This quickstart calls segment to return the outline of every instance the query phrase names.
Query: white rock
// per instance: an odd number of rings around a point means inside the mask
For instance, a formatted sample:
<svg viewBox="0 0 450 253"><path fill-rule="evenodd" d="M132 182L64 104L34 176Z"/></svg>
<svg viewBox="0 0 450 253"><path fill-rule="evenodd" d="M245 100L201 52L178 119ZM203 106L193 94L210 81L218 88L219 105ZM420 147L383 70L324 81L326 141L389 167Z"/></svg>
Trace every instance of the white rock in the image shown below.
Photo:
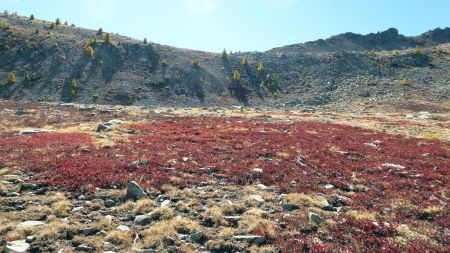
<svg viewBox="0 0 450 253"><path fill-rule="evenodd" d="M326 189L331 189L335 188L335 186L331 184L328 184L326 185L325 186Z"/></svg>
<svg viewBox="0 0 450 253"><path fill-rule="evenodd" d="M263 171L263 169L259 168L255 168L254 167L253 172L258 173L262 173Z"/></svg>
<svg viewBox="0 0 450 253"><path fill-rule="evenodd" d="M259 203L263 203L265 202L263 198L259 195L251 195L250 197L254 200Z"/></svg>
<svg viewBox="0 0 450 253"><path fill-rule="evenodd" d="M26 221L24 222L23 222L17 225L17 228L21 229L25 229L37 226L41 226L46 224L45 223L40 221Z"/></svg>
<svg viewBox="0 0 450 253"><path fill-rule="evenodd" d="M262 191L268 191L269 189L269 187L268 187L263 184L259 184L255 186L256 188Z"/></svg>
<svg viewBox="0 0 450 253"><path fill-rule="evenodd" d="M71 210L71 213L74 213L82 210L83 209L85 208L81 206L77 207L76 207Z"/></svg>
<svg viewBox="0 0 450 253"><path fill-rule="evenodd" d="M117 227L117 231L118 230L126 232L130 231L130 228L128 226L120 225Z"/></svg>
<svg viewBox="0 0 450 253"><path fill-rule="evenodd" d="M25 242L27 241L23 240L18 240L16 241L8 242L3 252L8 253L21 253L26 252L29 248L30 246L31 245Z"/></svg>
<svg viewBox="0 0 450 253"><path fill-rule="evenodd" d="M382 167L386 169L405 169L405 166L395 164L389 163L384 163L386 164L382 164Z"/></svg>
<svg viewBox="0 0 450 253"><path fill-rule="evenodd" d="M162 208L166 207L169 207L171 203L171 201L169 200L165 200L161 203L160 207L164 207Z"/></svg>

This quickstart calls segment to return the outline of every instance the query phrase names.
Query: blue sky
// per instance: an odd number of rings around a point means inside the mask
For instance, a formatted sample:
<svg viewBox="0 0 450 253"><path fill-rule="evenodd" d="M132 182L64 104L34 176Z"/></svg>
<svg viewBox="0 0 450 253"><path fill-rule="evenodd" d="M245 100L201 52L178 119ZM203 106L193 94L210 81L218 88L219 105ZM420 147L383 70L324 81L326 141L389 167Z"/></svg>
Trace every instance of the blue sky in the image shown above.
<svg viewBox="0 0 450 253"><path fill-rule="evenodd" d="M450 0L277 0L0 0L0 10L16 11L21 15L34 14L37 19L52 20L58 18L78 26L95 29L102 27L104 31L117 33L139 39L147 38L157 43L186 48L218 52L224 48L235 51L263 51L275 47L318 39L349 31L363 34L385 30L391 27L397 27L402 34L415 35L437 27L450 27Z"/></svg>

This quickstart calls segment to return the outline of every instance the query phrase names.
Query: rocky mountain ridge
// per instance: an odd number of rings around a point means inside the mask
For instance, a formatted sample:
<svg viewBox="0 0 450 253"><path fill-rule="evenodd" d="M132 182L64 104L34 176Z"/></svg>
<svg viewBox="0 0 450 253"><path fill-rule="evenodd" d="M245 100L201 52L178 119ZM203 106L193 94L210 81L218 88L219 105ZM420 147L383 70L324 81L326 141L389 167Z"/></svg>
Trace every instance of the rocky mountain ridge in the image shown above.
<svg viewBox="0 0 450 253"><path fill-rule="evenodd" d="M449 98L450 67L450 28L433 30L416 37L401 36L395 28L375 34L361 35L349 33L334 36L328 39L277 48L265 52L233 53L224 57L220 54L182 49L141 41L113 34L109 42L105 41L106 33L60 24L51 23L18 16L2 16L0 34L0 78L2 85L0 92L1 98L28 101L49 101L156 106L223 106L241 104L255 106L314 106L319 105L344 106L349 103L364 102L397 101L407 99L443 102ZM86 45L92 47L92 56L87 55ZM12 72L16 80L7 80ZM234 75L238 70L239 78Z"/></svg>

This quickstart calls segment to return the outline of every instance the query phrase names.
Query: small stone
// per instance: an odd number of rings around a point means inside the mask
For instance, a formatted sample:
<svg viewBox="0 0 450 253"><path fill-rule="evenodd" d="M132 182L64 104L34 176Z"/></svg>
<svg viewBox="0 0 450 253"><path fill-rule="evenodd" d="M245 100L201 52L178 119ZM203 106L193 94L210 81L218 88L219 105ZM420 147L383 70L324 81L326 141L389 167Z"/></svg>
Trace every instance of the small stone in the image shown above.
<svg viewBox="0 0 450 253"><path fill-rule="evenodd" d="M255 173L263 173L263 169L259 168L254 168L253 171Z"/></svg>
<svg viewBox="0 0 450 253"><path fill-rule="evenodd" d="M97 128L97 132L107 131L109 128L109 127L103 124L99 124Z"/></svg>
<svg viewBox="0 0 450 253"><path fill-rule="evenodd" d="M20 190L18 191L22 192L25 191L33 191L38 189L40 187L36 184L30 183L23 183L22 185L21 183Z"/></svg>
<svg viewBox="0 0 450 253"><path fill-rule="evenodd" d="M263 184L259 184L255 186L256 188L262 191L268 191L269 189L269 187L268 187Z"/></svg>
<svg viewBox="0 0 450 253"><path fill-rule="evenodd" d="M190 239L195 242L198 243L203 243L206 239L207 238L205 233L201 232L198 232L191 234Z"/></svg>
<svg viewBox="0 0 450 253"><path fill-rule="evenodd" d="M7 242L6 246L3 252L8 253L19 253L28 252L26 251L30 248L30 244L27 243L26 240L16 240L18 241Z"/></svg>
<svg viewBox="0 0 450 253"><path fill-rule="evenodd" d="M165 207L169 207L171 203L171 200L164 200L160 205L160 207L164 208Z"/></svg>
<svg viewBox="0 0 450 253"><path fill-rule="evenodd" d="M325 185L325 189L334 189L335 188L334 185L330 184L326 184L328 185Z"/></svg>
<svg viewBox="0 0 450 253"><path fill-rule="evenodd" d="M338 209L335 207L331 205L326 205L328 206L324 206L322 209L322 210L332 212L336 212Z"/></svg>
<svg viewBox="0 0 450 253"><path fill-rule="evenodd" d="M261 204L265 202L263 198L259 195L251 195L250 197L259 204Z"/></svg>
<svg viewBox="0 0 450 253"><path fill-rule="evenodd" d="M109 208L110 207L114 206L115 204L115 202L113 200L109 199L105 200L104 203L105 207Z"/></svg>
<svg viewBox="0 0 450 253"><path fill-rule="evenodd" d="M26 238L26 242L29 243L33 242L36 238L35 236L27 236Z"/></svg>
<svg viewBox="0 0 450 253"><path fill-rule="evenodd" d="M24 222L23 222L17 225L17 228L22 229L26 229L34 227L39 226L45 225L45 223L41 221L26 221Z"/></svg>
<svg viewBox="0 0 450 253"><path fill-rule="evenodd" d="M309 214L309 219L314 223L318 225L324 221L324 219L319 215L315 213L311 212Z"/></svg>
<svg viewBox="0 0 450 253"><path fill-rule="evenodd" d="M189 160L189 158L187 157L183 157L182 160L184 162L188 162Z"/></svg>
<svg viewBox="0 0 450 253"><path fill-rule="evenodd" d="M250 243L258 245L262 245L265 243L266 239L265 237L256 235L239 235L237 236L233 236L233 240L234 239L238 241L246 241Z"/></svg>
<svg viewBox="0 0 450 253"><path fill-rule="evenodd" d="M127 187L127 198L129 199L138 200L144 198L148 198L147 194L145 192L135 181L130 181Z"/></svg>
<svg viewBox="0 0 450 253"><path fill-rule="evenodd" d="M288 203L286 203L282 204L282 206L283 210L288 211L292 211L298 209L298 207L296 205Z"/></svg>
<svg viewBox="0 0 450 253"><path fill-rule="evenodd" d="M117 230L124 231L122 232L126 232L130 231L130 228L127 226L123 225L119 225L117 228Z"/></svg>
<svg viewBox="0 0 450 253"><path fill-rule="evenodd" d="M288 195L286 194L281 194L279 195L275 198L276 203L277 202L281 202L284 198L284 197Z"/></svg>
<svg viewBox="0 0 450 253"><path fill-rule="evenodd" d="M80 206L78 207L76 207L71 210L71 213L75 213L84 209L84 207Z"/></svg>
<svg viewBox="0 0 450 253"><path fill-rule="evenodd" d="M151 223L151 219L150 219L149 215L139 215L135 217L134 222L135 223L139 225L143 226L147 225Z"/></svg>
<svg viewBox="0 0 450 253"><path fill-rule="evenodd" d="M97 234L99 231L99 229L87 227L88 228L84 228L80 229L79 233L85 236L91 236Z"/></svg>
<svg viewBox="0 0 450 253"><path fill-rule="evenodd" d="M110 215L106 215L105 218L111 221L115 218L114 216Z"/></svg>
<svg viewBox="0 0 450 253"><path fill-rule="evenodd" d="M386 169L405 169L405 166L395 164L389 163L384 163L386 164L382 164L382 167Z"/></svg>
<svg viewBox="0 0 450 253"><path fill-rule="evenodd" d="M78 246L77 245L76 250L90 252L94 251L95 250L91 247L87 245L83 244L82 244Z"/></svg>
<svg viewBox="0 0 450 253"><path fill-rule="evenodd" d="M165 246L170 246L174 245L175 241L172 237L166 236L163 238L163 242Z"/></svg>
<svg viewBox="0 0 450 253"><path fill-rule="evenodd" d="M35 191L35 194L40 195L44 195L48 190L48 188L47 187L43 187L38 189Z"/></svg>

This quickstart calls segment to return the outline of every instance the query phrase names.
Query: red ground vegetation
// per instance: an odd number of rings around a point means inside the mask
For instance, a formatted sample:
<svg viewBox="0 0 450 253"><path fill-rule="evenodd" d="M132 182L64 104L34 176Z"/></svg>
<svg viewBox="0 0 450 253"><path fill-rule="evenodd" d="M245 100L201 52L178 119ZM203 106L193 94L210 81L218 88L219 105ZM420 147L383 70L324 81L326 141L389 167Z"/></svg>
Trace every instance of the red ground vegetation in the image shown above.
<svg viewBox="0 0 450 253"><path fill-rule="evenodd" d="M211 179L223 179L236 184L246 184L258 182L268 185L276 185L286 192L324 193L329 195L334 189L326 189L324 185L331 184L343 192L355 192L343 206L355 210L375 212L381 214L390 213L388 220L380 221L378 225L367 219L359 220L339 216L333 232L333 244L348 245L356 242L366 249L381 249L385 252L397 252L397 248L386 241L386 237L393 237L396 233L392 224L405 223L412 227L418 227L431 221L438 232L429 236L444 245L450 240L444 231L450 227L448 208L444 208L441 214L431 217L424 217L420 210L429 206L447 206L449 191L450 157L448 144L437 141L396 136L350 126L312 122L277 123L254 119L198 117L157 118L153 123L128 125L129 141L116 143L113 147L95 148L88 134L77 134L47 133L28 136L6 136L0 140L0 164L13 165L35 173L35 178L44 184L58 186L74 191L95 187L123 187L131 180L135 180L146 186L159 187L164 184L169 184L177 177L176 184L183 187ZM327 251L326 243L316 244L308 234L298 237L284 238L282 244L289 248L307 249L311 251ZM416 208L411 210L393 208L394 200L406 201ZM403 250L421 249L420 243L406 245ZM254 170L259 167L263 172Z"/></svg>

